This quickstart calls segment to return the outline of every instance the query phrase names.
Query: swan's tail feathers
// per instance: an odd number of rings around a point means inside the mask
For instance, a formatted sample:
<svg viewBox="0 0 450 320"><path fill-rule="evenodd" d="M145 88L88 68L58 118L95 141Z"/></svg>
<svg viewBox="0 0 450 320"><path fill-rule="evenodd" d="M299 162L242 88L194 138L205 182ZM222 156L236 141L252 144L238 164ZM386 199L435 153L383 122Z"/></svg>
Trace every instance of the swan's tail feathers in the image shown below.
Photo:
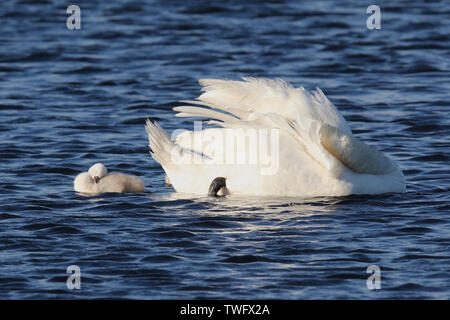
<svg viewBox="0 0 450 320"><path fill-rule="evenodd" d="M378 175L387 174L395 170L395 164L386 156L383 153L343 132L335 127L325 124L320 127L320 143L326 150L345 165L356 173L365 174L371 174Z"/></svg>
<svg viewBox="0 0 450 320"><path fill-rule="evenodd" d="M171 141L169 134L155 121L153 124L148 118L146 124L146 131L148 135L150 151L151 156L159 163L163 166L171 162L172 151L176 145Z"/></svg>

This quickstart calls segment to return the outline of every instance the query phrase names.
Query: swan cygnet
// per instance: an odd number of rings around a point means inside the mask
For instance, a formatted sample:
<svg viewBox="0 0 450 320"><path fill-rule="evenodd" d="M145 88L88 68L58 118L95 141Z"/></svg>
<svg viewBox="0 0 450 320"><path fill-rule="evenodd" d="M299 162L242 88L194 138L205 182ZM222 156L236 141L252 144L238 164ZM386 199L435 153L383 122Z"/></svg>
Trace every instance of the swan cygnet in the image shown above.
<svg viewBox="0 0 450 320"><path fill-rule="evenodd" d="M144 184L142 180L134 176L120 173L112 173L108 174L107 168L101 163L96 163L86 172L81 173L74 179L74 189L76 192L93 195L110 192L123 193L138 193L144 191Z"/></svg>

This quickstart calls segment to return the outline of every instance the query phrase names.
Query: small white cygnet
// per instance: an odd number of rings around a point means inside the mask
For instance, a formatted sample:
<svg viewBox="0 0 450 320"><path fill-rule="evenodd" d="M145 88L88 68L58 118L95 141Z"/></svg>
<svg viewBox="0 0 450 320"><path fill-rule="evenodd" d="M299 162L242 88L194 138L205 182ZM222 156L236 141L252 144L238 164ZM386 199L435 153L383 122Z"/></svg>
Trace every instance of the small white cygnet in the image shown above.
<svg viewBox="0 0 450 320"><path fill-rule="evenodd" d="M142 180L134 176L120 173L112 173L108 174L107 168L101 163L97 163L91 167L87 172L80 173L74 180L74 189L76 192L93 195L110 192L127 193L138 193L144 191L144 184Z"/></svg>

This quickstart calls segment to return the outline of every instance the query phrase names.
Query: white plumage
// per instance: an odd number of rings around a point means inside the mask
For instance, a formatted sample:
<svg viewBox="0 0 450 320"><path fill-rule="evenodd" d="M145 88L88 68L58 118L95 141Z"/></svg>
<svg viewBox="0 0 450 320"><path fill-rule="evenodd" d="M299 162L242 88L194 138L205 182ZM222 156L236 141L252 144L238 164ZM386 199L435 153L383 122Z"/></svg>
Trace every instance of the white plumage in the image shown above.
<svg viewBox="0 0 450 320"><path fill-rule="evenodd" d="M212 79L203 79L199 81L203 88L203 94L194 101L183 101L191 105L174 108L178 117L205 117L220 128L209 128L198 131L185 131L173 141L159 125L148 120L146 128L152 157L161 164L176 191L197 194L207 194L210 183L215 177L225 177L228 190L231 194L254 195L299 196L305 197L322 196L337 196L353 194L373 194L405 191L404 177L397 164L381 152L356 139L344 118L319 89L311 94L301 87L297 89L280 79L243 78L243 82ZM261 150L271 151L266 158Z"/></svg>
<svg viewBox="0 0 450 320"><path fill-rule="evenodd" d="M144 191L144 183L137 177L120 173L112 173L108 174L106 167L102 163L97 163L90 168L87 172L83 172L78 175L77 176L74 181L74 191L85 194L94 195L110 192L123 193L136 193Z"/></svg>

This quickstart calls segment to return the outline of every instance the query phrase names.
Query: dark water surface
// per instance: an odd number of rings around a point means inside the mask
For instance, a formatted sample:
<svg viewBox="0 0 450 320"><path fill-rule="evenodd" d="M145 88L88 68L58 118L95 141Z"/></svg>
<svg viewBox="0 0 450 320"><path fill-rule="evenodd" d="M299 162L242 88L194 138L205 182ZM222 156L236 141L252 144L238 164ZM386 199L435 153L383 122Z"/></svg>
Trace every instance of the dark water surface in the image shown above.
<svg viewBox="0 0 450 320"><path fill-rule="evenodd" d="M381 30L368 30L366 25L368 1L316 1L300 2L268 1L204 1L109 1L53 1L3 1L0 10L0 298L137 298L141 299L182 298L268 298L295 299L450 298L450 220L449 216L450 86L450 4L445 1L378 2L382 11ZM407 178L406 194L312 199L196 199L177 196L164 182L163 169L149 156L144 123L147 117L157 120L167 129L192 128L192 120L175 118L172 109L180 99L192 99L199 94L197 79L205 77L236 79L245 76L279 77L311 90L319 86L346 117L356 135L397 159ZM113 170L139 175L146 183L146 194L84 197L73 192L73 177L99 160ZM81 6L81 30L66 29L66 8L70 3ZM367 266L374 264L381 268L381 290L367 290ZM68 290L66 269L70 264L81 267L81 290Z"/></svg>

